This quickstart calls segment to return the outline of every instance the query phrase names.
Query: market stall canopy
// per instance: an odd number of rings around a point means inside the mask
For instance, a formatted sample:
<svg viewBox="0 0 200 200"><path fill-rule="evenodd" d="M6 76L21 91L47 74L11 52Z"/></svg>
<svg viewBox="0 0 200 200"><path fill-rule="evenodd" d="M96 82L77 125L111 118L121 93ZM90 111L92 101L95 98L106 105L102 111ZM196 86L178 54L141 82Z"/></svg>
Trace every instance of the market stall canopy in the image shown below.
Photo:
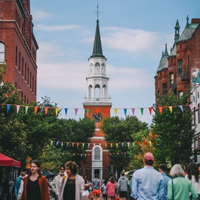
<svg viewBox="0 0 200 200"><path fill-rule="evenodd" d="M15 167L16 167L20 168L21 166L21 162L20 162L9 157L1 153L0 154L0 166Z"/></svg>

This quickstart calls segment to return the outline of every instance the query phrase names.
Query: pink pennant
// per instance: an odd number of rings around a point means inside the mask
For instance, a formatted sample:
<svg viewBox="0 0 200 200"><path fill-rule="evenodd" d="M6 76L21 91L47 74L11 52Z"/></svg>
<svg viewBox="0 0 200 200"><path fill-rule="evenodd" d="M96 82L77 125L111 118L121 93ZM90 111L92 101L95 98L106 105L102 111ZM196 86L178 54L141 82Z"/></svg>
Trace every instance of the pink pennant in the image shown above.
<svg viewBox="0 0 200 200"><path fill-rule="evenodd" d="M75 108L75 116L77 116L78 110L78 108Z"/></svg>
<svg viewBox="0 0 200 200"><path fill-rule="evenodd" d="M135 108L132 108L132 113L134 116L135 110Z"/></svg>
<svg viewBox="0 0 200 200"><path fill-rule="evenodd" d="M20 105L17 105L17 114L18 114L20 107Z"/></svg>
<svg viewBox="0 0 200 200"><path fill-rule="evenodd" d="M192 112L193 108L193 105L191 103L189 106Z"/></svg>

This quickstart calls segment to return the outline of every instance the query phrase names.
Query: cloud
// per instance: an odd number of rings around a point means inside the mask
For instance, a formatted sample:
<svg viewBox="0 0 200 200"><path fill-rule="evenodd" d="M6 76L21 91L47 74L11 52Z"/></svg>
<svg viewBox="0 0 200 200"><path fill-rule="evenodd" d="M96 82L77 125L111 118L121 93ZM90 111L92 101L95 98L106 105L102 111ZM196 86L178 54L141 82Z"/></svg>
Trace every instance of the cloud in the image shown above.
<svg viewBox="0 0 200 200"><path fill-rule="evenodd" d="M104 27L106 28L101 28L101 37L104 48L111 49L117 51L129 53L133 55L134 56L138 56L147 55L157 57L159 52L159 54L162 54L160 50L164 50L166 42L168 45L168 51L170 46L173 44L173 35L171 34L166 34L158 32L147 31L136 29L128 29L116 27ZM90 43L94 42L92 37L87 37L89 38L85 38L81 41L85 42Z"/></svg>
<svg viewBox="0 0 200 200"><path fill-rule="evenodd" d="M42 31L51 31L49 32L56 31L60 31L71 30L81 28L81 26L75 25L60 25L50 26L42 24L37 24L39 25L36 25L35 29Z"/></svg>
<svg viewBox="0 0 200 200"><path fill-rule="evenodd" d="M32 13L33 17L34 15L33 20L35 21L44 20L48 19L48 20L52 18L53 18L54 15L52 13L44 12L46 11L37 10L33 10Z"/></svg>

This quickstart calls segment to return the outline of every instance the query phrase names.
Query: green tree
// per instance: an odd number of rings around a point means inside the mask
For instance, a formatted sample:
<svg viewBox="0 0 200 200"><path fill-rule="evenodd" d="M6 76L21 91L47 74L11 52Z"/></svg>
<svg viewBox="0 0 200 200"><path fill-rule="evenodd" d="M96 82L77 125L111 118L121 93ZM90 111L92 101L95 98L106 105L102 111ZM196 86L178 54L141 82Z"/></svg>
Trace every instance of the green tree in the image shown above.
<svg viewBox="0 0 200 200"><path fill-rule="evenodd" d="M107 118L103 121L102 128L105 134L105 140L109 143L113 143L113 146L109 145L107 147L110 153L110 158L112 162L116 167L119 174L123 169L124 169L128 167L130 160L128 153L127 155L128 149L128 143L130 142L134 142L132 135L137 133L142 130L147 130L147 123L143 122L142 122L135 116L128 116L124 119L119 119L119 117L115 116L116 117ZM118 146L115 144L118 143Z"/></svg>
<svg viewBox="0 0 200 200"><path fill-rule="evenodd" d="M193 137L195 132L195 128L193 128L192 117L193 113L190 109L188 105L190 104L189 100L190 98L190 90L178 99L176 97L173 93L165 96L158 99L158 105L163 107L162 115L157 108L154 108L155 114L152 121L152 129L155 135L156 135L156 139L154 143L155 149L154 154L156 158L160 163L169 162L173 165L173 164L178 163L186 164L190 162L190 158L192 155L192 148L191 148ZM183 106L183 113L182 111L177 105ZM168 107L172 105L172 114Z"/></svg>

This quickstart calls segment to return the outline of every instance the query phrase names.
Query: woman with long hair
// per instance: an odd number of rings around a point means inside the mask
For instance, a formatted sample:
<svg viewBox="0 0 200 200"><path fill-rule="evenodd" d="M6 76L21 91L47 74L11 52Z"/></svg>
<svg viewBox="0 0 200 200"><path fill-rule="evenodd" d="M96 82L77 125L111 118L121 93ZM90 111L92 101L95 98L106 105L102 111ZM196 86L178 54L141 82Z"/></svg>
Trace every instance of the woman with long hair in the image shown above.
<svg viewBox="0 0 200 200"><path fill-rule="evenodd" d="M107 194L108 200L115 200L115 195L116 185L114 177L110 177L110 181L108 182L106 186L107 192Z"/></svg>
<svg viewBox="0 0 200 200"><path fill-rule="evenodd" d="M174 199L181 200L189 200L189 195L191 192L192 196L192 200L196 200L198 197L198 195L192 183L192 182L185 178L185 174L183 169L180 164L176 164L171 168L170 173L170 174L172 178L168 183L168 188L167 199L170 200L176 200Z"/></svg>
<svg viewBox="0 0 200 200"><path fill-rule="evenodd" d="M24 187L22 196L21 196L20 200L49 200L49 195L48 184L45 176L42 176L40 169L40 162L37 160L32 160L30 164L30 171L28 176L23 179L24 183Z"/></svg>
<svg viewBox="0 0 200 200"><path fill-rule="evenodd" d="M185 177L185 178L190 180L192 183L198 194L198 200L200 200L200 179L198 167L195 163L189 163L187 167L187 173L188 173ZM192 199L192 196L190 196L190 199Z"/></svg>
<svg viewBox="0 0 200 200"><path fill-rule="evenodd" d="M72 161L68 161L67 163L66 161L65 167L67 175L68 176L63 177L61 185L61 191L60 195L59 200L81 200L82 196L82 193L84 189L84 179L80 176L77 174L78 170L78 167L76 163Z"/></svg>

